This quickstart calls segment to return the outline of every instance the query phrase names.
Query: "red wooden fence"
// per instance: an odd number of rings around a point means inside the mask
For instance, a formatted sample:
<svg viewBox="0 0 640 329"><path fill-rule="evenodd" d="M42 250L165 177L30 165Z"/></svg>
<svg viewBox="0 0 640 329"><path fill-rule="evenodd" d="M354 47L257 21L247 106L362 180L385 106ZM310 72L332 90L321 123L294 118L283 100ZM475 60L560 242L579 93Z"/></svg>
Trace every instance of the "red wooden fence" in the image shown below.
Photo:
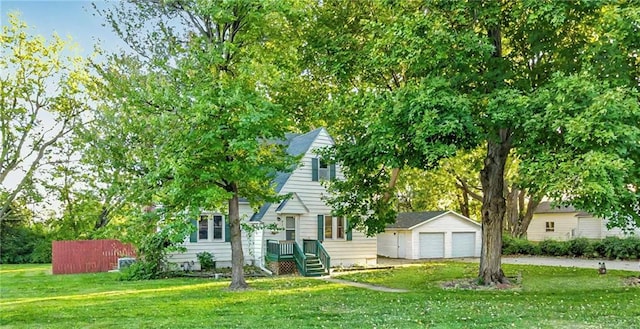
<svg viewBox="0 0 640 329"><path fill-rule="evenodd" d="M125 257L135 257L135 252L133 246L129 244L123 244L119 241L115 240L85 240L81 241L54 241L52 245L52 270L53 274L69 274L76 273L105 272L117 268L118 258Z"/></svg>

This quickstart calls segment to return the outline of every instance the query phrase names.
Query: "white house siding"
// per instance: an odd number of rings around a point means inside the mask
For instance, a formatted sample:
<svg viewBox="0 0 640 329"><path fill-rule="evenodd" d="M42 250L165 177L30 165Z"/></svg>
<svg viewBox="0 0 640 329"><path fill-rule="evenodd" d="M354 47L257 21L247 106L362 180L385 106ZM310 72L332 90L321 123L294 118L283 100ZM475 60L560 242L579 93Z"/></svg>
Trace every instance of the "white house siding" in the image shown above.
<svg viewBox="0 0 640 329"><path fill-rule="evenodd" d="M541 241L546 239L563 240L571 239L576 233L574 229L576 229L578 225L578 220L575 212L568 212L566 213L544 213L534 214L528 229L527 232L527 236L530 241ZM546 222L554 222L555 227L553 232L546 232Z"/></svg>
<svg viewBox="0 0 640 329"><path fill-rule="evenodd" d="M400 250L399 241L399 230L388 230L383 233L378 234L377 243L377 254L381 256L392 258L399 258L399 248Z"/></svg>
<svg viewBox="0 0 640 329"><path fill-rule="evenodd" d="M405 258L412 253L411 249L412 243L412 232L410 231L399 229L387 229L386 231L377 235L377 252L380 256L392 258Z"/></svg>
<svg viewBox="0 0 640 329"><path fill-rule="evenodd" d="M187 262L192 263L195 269L201 269L196 255L201 252L209 252L214 255L217 267L231 267L231 246L230 242L219 241L211 242L190 242L188 235L183 245L187 250L184 252L173 252L168 255L168 261L179 265ZM242 245L245 263L248 264L253 264L255 260L261 259L260 255L256 255L256 244L262 241L257 239L257 243L253 243L254 239L249 239L244 229L242 232ZM246 222L253 212L247 203L242 203L240 206L240 215L242 220ZM225 222L227 219L225 214L225 216Z"/></svg>
<svg viewBox="0 0 640 329"><path fill-rule="evenodd" d="M416 225L410 230L399 228L388 228L385 232L378 234L378 254L385 257L396 258L421 259L420 249L421 245L420 239L421 233L439 233L443 234L444 240L444 246L443 257L448 258L453 257L453 233L471 233L475 234L474 245L474 256L479 258L481 247L481 226L460 217L454 213L445 213L439 217L426 221L421 224Z"/></svg>
<svg viewBox="0 0 640 329"><path fill-rule="evenodd" d="M576 237L581 237L591 239L598 239L603 238L601 234L603 231L601 228L603 222L600 218L586 217L578 217L577 224L577 228Z"/></svg>
<svg viewBox="0 0 640 329"><path fill-rule="evenodd" d="M614 228L608 229L607 226L607 220L602 220L600 226L602 233L602 237L615 236L620 237L624 237L633 236L640 237L640 228L636 228L632 231L626 232L619 228Z"/></svg>
<svg viewBox="0 0 640 329"><path fill-rule="evenodd" d="M563 240L568 240L574 238L582 237L590 239L601 239L610 236L625 237L629 235L619 228L608 229L606 226L607 221L593 216L578 216L578 212L566 212L562 213L535 213L527 231L527 236L530 241L541 241L546 239ZM546 232L546 222L551 221L555 223L555 228L554 232ZM635 235L640 235L640 229L635 229Z"/></svg>
<svg viewBox="0 0 640 329"><path fill-rule="evenodd" d="M481 231L478 225L475 225L451 213L447 213L441 217L426 222L412 230L411 235L411 251L407 254L407 258L412 259L420 259L419 233L444 233L444 258L452 258L452 232L476 232L476 237L475 241L476 245L476 257L480 257L481 243Z"/></svg>
<svg viewBox="0 0 640 329"><path fill-rule="evenodd" d="M300 200L306 207L309 212L305 214L295 215L297 219L297 241L300 245L304 239L317 240L318 228L317 215L331 215L331 208L321 199L328 194L325 188L320 182L311 181L312 173L311 159L317 157L314 151L332 145L333 141L326 131L322 129L313 143L302 159L300 165L290 176L280 191L281 194L296 193ZM377 247L376 237L368 238L360 232L354 231L352 235L352 241L340 240L328 240L323 242L324 247L330 255L332 266L342 266L375 264L377 256ZM273 203L261 220L266 224L277 222L279 226L284 227L284 222L287 214L283 213L277 214L276 210L279 204ZM269 232L265 232L264 239L281 240L285 238L284 231L274 235ZM344 178L338 166L336 174L337 179ZM281 217L281 221L277 221L277 217Z"/></svg>
<svg viewBox="0 0 640 329"><path fill-rule="evenodd" d="M325 240L322 244L329 254L331 258L331 267L339 266L346 267L357 265L377 265L377 241L375 237L371 238L367 238L363 233L357 231L353 231L351 241L341 240Z"/></svg>

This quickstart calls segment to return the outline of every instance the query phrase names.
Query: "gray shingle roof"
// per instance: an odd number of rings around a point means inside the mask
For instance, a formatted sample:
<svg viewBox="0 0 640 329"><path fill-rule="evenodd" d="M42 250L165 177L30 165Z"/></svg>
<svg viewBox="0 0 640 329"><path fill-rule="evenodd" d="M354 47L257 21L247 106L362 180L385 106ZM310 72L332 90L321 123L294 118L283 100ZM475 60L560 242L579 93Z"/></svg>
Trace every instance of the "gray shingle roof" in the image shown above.
<svg viewBox="0 0 640 329"><path fill-rule="evenodd" d="M397 218L395 223L387 225L386 228L394 228L407 229L448 212L449 211L429 211L425 212L420 212L398 213Z"/></svg>
<svg viewBox="0 0 640 329"><path fill-rule="evenodd" d="M286 134L285 137L286 140L278 141L277 142L287 146L287 154L294 156L298 156L306 153L320 133L324 128L321 127L304 134ZM291 175L291 173L278 173L273 181L275 184L275 192L279 193ZM249 221L260 221L268 210L272 203L265 203L258 212L253 214Z"/></svg>
<svg viewBox="0 0 640 329"><path fill-rule="evenodd" d="M552 207L552 203L548 201L544 201L539 204L534 211L534 213L562 213L579 212L572 206L562 206Z"/></svg>

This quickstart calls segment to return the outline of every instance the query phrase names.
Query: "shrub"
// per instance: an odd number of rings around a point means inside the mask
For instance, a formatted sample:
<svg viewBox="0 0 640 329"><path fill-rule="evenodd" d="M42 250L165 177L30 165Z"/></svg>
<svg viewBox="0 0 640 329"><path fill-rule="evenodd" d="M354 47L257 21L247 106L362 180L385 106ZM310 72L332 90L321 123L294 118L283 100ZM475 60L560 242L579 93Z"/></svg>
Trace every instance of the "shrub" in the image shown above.
<svg viewBox="0 0 640 329"><path fill-rule="evenodd" d="M41 244L49 244L48 255L41 255L44 257L39 257L37 262L50 262L51 257L50 250L51 252L50 242L45 235L29 226L16 226L4 225L0 230L0 263L7 264L15 264L34 263L33 255L34 251L43 252L41 248L37 250Z"/></svg>
<svg viewBox="0 0 640 329"><path fill-rule="evenodd" d="M188 223L180 221L165 221L160 229L143 237L138 247L138 257L137 261L124 271L120 278L123 280L144 280L155 279L163 277L169 270L166 259L168 253L172 251L183 250L184 248L180 246L185 236L188 234L191 227Z"/></svg>
<svg viewBox="0 0 640 329"><path fill-rule="evenodd" d="M503 244L502 253L506 255L540 255L541 251L539 245L526 239L515 238L508 236L503 236Z"/></svg>
<svg viewBox="0 0 640 329"><path fill-rule="evenodd" d="M201 252L196 255L200 264L202 270L207 271L211 270L215 270L215 258L213 254L209 252L203 251L205 252Z"/></svg>
<svg viewBox="0 0 640 329"><path fill-rule="evenodd" d="M554 256L565 256L569 255L568 244L565 242L553 240L545 240L540 243L541 254L545 255Z"/></svg>
<svg viewBox="0 0 640 329"><path fill-rule="evenodd" d="M565 242L567 245L567 249L570 256L582 257L583 256L593 254L593 247L589 240L585 238L577 238Z"/></svg>
<svg viewBox="0 0 640 329"><path fill-rule="evenodd" d="M48 239L41 239L35 244L32 252L30 258L31 263L52 263L52 242Z"/></svg>
<svg viewBox="0 0 640 329"><path fill-rule="evenodd" d="M640 238L634 237L623 238L613 237L607 237L601 241L601 243L598 247L598 252L600 256L612 259L636 259L640 258Z"/></svg>

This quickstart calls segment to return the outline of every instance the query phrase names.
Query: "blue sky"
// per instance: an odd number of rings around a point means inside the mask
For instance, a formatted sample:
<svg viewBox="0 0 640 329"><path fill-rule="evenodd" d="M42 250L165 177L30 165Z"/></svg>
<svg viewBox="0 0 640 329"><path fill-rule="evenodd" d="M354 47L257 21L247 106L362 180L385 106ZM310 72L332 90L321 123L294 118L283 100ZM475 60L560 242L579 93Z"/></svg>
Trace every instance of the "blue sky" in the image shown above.
<svg viewBox="0 0 640 329"><path fill-rule="evenodd" d="M99 42L104 49L109 51L127 47L109 28L101 25L105 23L105 19L97 15L91 4L93 2L100 6L109 6L108 2L102 1L89 1L77 0L73 1L47 0L34 1L28 0L19 1L13 0L0 0L0 22L5 26L8 12L20 11L22 19L33 29L34 34L39 34L47 38L55 32L63 38L69 36L80 46L83 55L87 56L92 53L94 44Z"/></svg>

